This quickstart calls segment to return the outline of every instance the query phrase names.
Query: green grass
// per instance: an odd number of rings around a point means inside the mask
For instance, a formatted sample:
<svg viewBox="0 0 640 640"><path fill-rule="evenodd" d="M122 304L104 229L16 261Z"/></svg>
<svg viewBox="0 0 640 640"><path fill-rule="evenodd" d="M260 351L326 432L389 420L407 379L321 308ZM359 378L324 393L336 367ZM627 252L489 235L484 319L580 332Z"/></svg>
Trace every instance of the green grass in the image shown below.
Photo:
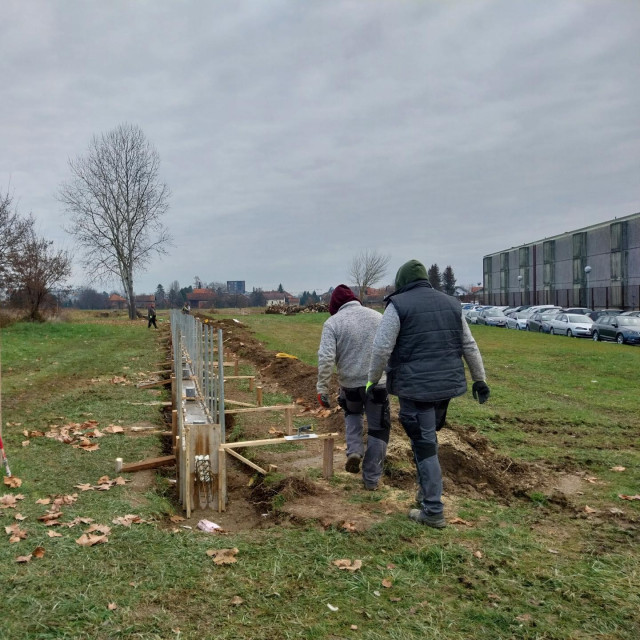
<svg viewBox="0 0 640 640"><path fill-rule="evenodd" d="M115 456L132 460L160 454L157 438L110 436L99 439L100 450L88 453L51 439L33 437L25 448L23 429L47 429L48 425L95 419L103 426L143 421L161 425L158 407L131 404L160 399L158 392L110 383L112 377L154 370L164 354L144 324L78 320L69 324L15 325L2 331L2 404L3 436L13 473L24 481L19 489L2 488L0 495L22 493L17 509L0 509L0 525L9 526L20 511L28 538L9 545L7 534L0 539L0 580L3 585L1 638L22 639L308 638L425 639L634 639L640 636L640 567L638 548L639 503L618 500L617 493L638 494L640 461L638 452L640 349L480 327L473 330L483 354L493 397L481 407L468 395L451 402L449 421L479 429L502 454L596 475L572 510L557 506L541 491L507 505L493 500L457 499L456 514L474 526L451 526L441 532L419 527L401 515L390 515L366 532L287 526L216 538L170 525L165 516L176 510L164 477L141 493L129 485L104 492L81 492L73 486L112 475ZM285 351L313 363L324 316L247 316L274 351ZM46 526L36 518L48 508L35 502L41 497L78 493L76 502L63 508L65 522L79 515L113 527L108 543L85 549L74 542L86 527L58 528L61 538L48 538ZM205 551L222 547L238 547L237 564L215 567ZM127 528L110 523L115 516L139 513L148 522ZM364 567L356 572L341 571L331 563L340 558L361 559ZM386 493L367 494L353 490L353 502L382 504ZM46 556L18 565L14 559L42 545ZM584 503L599 509L596 518L581 512ZM264 401L272 404L291 400L277 393ZM624 510L624 517L605 516L613 506ZM614 464L628 468L623 474L609 471Z"/></svg>

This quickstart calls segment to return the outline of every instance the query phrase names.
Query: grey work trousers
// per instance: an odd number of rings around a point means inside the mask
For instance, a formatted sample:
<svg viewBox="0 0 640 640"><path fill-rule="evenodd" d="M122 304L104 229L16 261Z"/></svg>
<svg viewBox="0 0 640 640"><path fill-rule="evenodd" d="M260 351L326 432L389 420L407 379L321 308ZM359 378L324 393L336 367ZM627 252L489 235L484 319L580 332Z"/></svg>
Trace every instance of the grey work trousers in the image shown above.
<svg viewBox="0 0 640 640"><path fill-rule="evenodd" d="M377 385L369 396L365 391L365 387L349 388L340 388L338 401L345 413L345 436L347 448L347 457L354 454L359 455L362 459L362 474L364 485L373 487L377 485L381 477L388 444L391 425L388 394L384 385ZM366 452L363 438L365 413L367 420L367 437Z"/></svg>
<svg viewBox="0 0 640 640"><path fill-rule="evenodd" d="M444 422L441 412L440 403L414 401L410 399L399 397L400 408L399 419L411 442L417 474L417 481L421 491L422 499L422 508L425 513L432 515L443 513L442 494L442 475L438 455L438 447L436 429L436 420ZM443 411L446 417L446 404Z"/></svg>

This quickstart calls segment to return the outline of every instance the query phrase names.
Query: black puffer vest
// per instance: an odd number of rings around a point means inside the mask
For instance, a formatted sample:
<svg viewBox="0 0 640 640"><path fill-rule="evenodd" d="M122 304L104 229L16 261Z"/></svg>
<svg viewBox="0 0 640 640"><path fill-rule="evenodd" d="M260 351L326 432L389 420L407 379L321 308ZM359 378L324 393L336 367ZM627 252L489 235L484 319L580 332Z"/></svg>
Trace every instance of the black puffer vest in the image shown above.
<svg viewBox="0 0 640 640"><path fill-rule="evenodd" d="M462 395L467 389L462 353L462 317L460 303L454 298L432 288L426 279L409 283L388 297L389 302L394 305L400 319L401 328L387 366L387 388L391 394L419 401L432 402Z"/></svg>

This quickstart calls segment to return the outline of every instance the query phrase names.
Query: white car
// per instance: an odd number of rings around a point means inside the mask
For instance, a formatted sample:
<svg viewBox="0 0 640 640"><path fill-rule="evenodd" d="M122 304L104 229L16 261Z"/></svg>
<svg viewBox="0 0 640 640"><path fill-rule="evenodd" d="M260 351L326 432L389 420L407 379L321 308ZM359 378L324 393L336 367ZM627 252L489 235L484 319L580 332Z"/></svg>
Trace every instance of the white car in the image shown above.
<svg viewBox="0 0 640 640"><path fill-rule="evenodd" d="M506 314L507 318L507 322L506 327L509 329L514 329L526 331L527 329L527 322L528 314L524 312L519 312L513 311Z"/></svg>
<svg viewBox="0 0 640 640"><path fill-rule="evenodd" d="M581 337L592 338L592 333L593 321L589 317L585 315L561 313L548 320L550 327L550 333L557 335L564 335L568 337Z"/></svg>

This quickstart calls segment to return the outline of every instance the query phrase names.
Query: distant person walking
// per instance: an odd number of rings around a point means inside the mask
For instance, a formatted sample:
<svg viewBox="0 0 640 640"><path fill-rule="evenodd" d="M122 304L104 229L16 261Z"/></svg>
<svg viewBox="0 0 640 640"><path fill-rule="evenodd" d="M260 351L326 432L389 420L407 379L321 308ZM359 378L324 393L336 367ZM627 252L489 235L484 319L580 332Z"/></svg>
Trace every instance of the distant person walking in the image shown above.
<svg viewBox="0 0 640 640"><path fill-rule="evenodd" d="M149 329L153 325L155 329L157 329L155 304L154 303L150 303L147 316L148 318L148 327Z"/></svg>
<svg viewBox="0 0 640 640"><path fill-rule="evenodd" d="M182 313L185 314L189 314L190 312L190 305L187 303L185 303L182 308Z"/></svg>
<svg viewBox="0 0 640 640"><path fill-rule="evenodd" d="M466 322L462 317L461 306L457 299L433 289L429 283L425 266L416 260L411 260L400 267L395 278L396 290L385 298L387 305L375 337L368 376L367 389L377 384L386 369L388 392L398 396L400 407L399 419L411 442L416 467L421 509L411 509L409 518L421 524L436 528L446 527L441 498L442 494L442 476L438 456L437 429L443 426L449 399L465 394L467 389L463 358L466 362L473 380L472 394L482 405L489 397L490 391L485 381L485 373L481 354Z"/></svg>
<svg viewBox="0 0 640 640"><path fill-rule="evenodd" d="M342 284L334 289L330 299L329 310L331 317L324 322L318 354L318 369L317 392L319 403L324 407L330 407L329 393L330 378L335 364L340 387L338 401L344 412L347 452L346 471L358 474L362 463L362 476L365 490L377 490L382 473L390 431L390 416L388 396L383 380L367 396L365 389L373 339L382 318L381 314L362 305L348 286ZM365 413L367 418L367 442L366 449L363 441L364 419Z"/></svg>

